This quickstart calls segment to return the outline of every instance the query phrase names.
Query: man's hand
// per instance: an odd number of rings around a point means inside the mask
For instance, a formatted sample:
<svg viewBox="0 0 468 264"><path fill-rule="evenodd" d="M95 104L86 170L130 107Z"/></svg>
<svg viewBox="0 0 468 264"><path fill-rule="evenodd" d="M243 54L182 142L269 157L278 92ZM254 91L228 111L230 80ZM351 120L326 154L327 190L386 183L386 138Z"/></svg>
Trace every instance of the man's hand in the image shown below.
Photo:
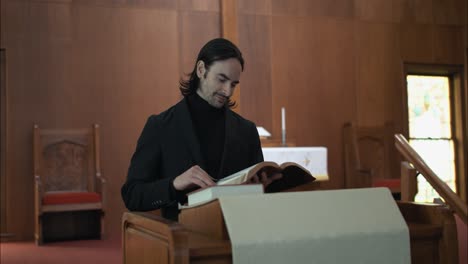
<svg viewBox="0 0 468 264"><path fill-rule="evenodd" d="M283 177L282 173L276 173L269 177L265 171L261 171L255 175L250 179L250 183L262 183L265 188L270 184L276 180L277 180Z"/></svg>
<svg viewBox="0 0 468 264"><path fill-rule="evenodd" d="M175 189L180 191L197 186L202 187L206 187L215 185L215 184L209 175L201 168L197 165L195 165L174 179L173 184Z"/></svg>

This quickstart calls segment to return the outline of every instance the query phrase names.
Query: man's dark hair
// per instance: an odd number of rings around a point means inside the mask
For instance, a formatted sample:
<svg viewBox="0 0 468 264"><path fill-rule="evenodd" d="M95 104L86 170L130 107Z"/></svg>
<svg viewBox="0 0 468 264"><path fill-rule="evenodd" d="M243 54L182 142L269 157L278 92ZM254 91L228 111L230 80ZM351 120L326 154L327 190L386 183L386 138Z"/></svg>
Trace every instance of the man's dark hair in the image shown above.
<svg viewBox="0 0 468 264"><path fill-rule="evenodd" d="M180 85L179 88L183 96L187 96L196 93L200 80L198 77L196 72L197 68L197 61L203 61L208 72L210 66L216 61L227 60L225 59L235 58L239 61L243 71L244 67L244 60L240 51L232 42L226 39L222 38L217 38L212 40L211 40L203 46L198 55L193 71L189 74L187 74L188 80L181 79L179 82ZM229 107L234 107L236 103L229 99L228 104Z"/></svg>

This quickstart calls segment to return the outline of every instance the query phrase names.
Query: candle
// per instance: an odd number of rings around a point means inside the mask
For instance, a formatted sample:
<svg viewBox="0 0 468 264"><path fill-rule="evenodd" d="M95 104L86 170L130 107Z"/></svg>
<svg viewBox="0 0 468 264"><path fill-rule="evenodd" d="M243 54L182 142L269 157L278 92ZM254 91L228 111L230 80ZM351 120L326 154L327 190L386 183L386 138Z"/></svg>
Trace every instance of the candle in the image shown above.
<svg viewBox="0 0 468 264"><path fill-rule="evenodd" d="M286 146L286 118L285 109L283 106L281 109L281 123L282 141L282 145L285 146Z"/></svg>
<svg viewBox="0 0 468 264"><path fill-rule="evenodd" d="M283 106L281 109L281 128L283 132L285 129L285 109Z"/></svg>

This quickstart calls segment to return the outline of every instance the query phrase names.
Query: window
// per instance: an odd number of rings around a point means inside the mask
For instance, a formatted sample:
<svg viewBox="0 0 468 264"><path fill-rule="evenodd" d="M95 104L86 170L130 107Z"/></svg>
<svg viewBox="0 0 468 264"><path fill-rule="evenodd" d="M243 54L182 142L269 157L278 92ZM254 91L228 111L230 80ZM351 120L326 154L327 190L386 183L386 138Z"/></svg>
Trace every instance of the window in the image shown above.
<svg viewBox="0 0 468 264"><path fill-rule="evenodd" d="M453 103L450 76L438 75L417 75L407 74L407 85L408 121L409 142L412 146L421 156L429 166L452 190L456 191L456 174L455 141L453 135L453 120L452 116L453 110L452 101ZM440 197L437 193L421 175L418 179L418 193L415 198L415 201L424 202L432 202L434 198Z"/></svg>

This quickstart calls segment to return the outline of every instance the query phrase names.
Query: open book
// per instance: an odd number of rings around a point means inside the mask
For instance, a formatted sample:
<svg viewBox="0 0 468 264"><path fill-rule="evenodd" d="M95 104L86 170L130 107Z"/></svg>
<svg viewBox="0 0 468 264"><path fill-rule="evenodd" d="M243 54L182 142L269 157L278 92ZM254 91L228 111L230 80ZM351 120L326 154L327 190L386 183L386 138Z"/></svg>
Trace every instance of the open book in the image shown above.
<svg viewBox="0 0 468 264"><path fill-rule="evenodd" d="M206 203L220 197L235 195L252 194L263 194L264 192L262 184L245 184L241 185L217 185L209 187L196 190L188 194L188 206L194 206Z"/></svg>
<svg viewBox="0 0 468 264"><path fill-rule="evenodd" d="M200 205L221 197L231 195L266 193L277 192L285 190L307 183L314 181L315 179L307 169L296 163L292 162L287 162L280 165L274 162L268 161L264 161L247 168L224 178L218 181L217 185L201 189L196 190L188 194L188 207L193 206ZM265 171L270 177L277 173L282 173L282 178L274 181L264 189L262 184L245 184L250 182L251 178L258 173Z"/></svg>
<svg viewBox="0 0 468 264"><path fill-rule="evenodd" d="M266 193L282 191L288 189L307 183L314 181L315 179L307 169L296 163L292 162L285 162L280 165L271 161L264 161L247 168L224 178L218 181L216 185L231 185L249 183L251 178L258 173L262 171L266 172L268 176L272 176L276 173L282 173L283 175L281 179L273 181L271 184L266 187L265 191Z"/></svg>

